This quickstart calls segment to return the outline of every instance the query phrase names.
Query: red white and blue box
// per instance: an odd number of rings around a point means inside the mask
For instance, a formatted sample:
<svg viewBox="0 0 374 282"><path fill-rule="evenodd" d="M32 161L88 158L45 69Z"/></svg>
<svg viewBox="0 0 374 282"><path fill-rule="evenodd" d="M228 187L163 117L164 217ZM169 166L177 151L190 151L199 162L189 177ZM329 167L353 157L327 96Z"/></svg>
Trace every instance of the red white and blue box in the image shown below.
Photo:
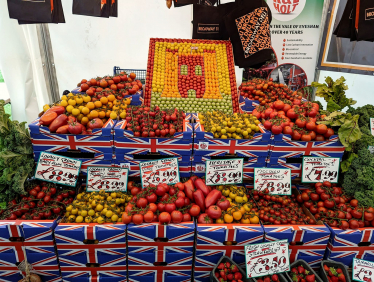
<svg viewBox="0 0 374 282"><path fill-rule="evenodd" d="M106 275L106 276L92 276L73 278L62 278L62 281L65 282L127 282L126 273L120 273L120 276L115 275L110 277Z"/></svg>
<svg viewBox="0 0 374 282"><path fill-rule="evenodd" d="M265 157L254 158L250 158L244 157L243 172L243 179L249 180L253 180L254 178L254 168L258 168L265 167L267 166ZM191 169L193 174L199 177L205 177L205 173L206 161L212 159L212 157L199 156L198 159L202 158L200 159L203 161L195 161L195 155L193 155L192 165ZM233 157L236 158L241 158L239 157Z"/></svg>
<svg viewBox="0 0 374 282"><path fill-rule="evenodd" d="M122 98L126 99L126 98L131 100L131 101L130 105L139 106L143 104L143 90L139 90L138 92L132 95L127 95ZM81 88L79 87L72 89L71 92L71 93L76 94L86 94L83 92L81 92Z"/></svg>
<svg viewBox="0 0 374 282"><path fill-rule="evenodd" d="M294 162L296 161L291 158L271 158L267 160L267 162L266 167L271 168L276 168L291 169L291 178L294 179L300 177L301 177L302 168L302 164L301 163L302 159L300 158L297 164Z"/></svg>
<svg viewBox="0 0 374 282"><path fill-rule="evenodd" d="M352 266L353 258L357 257L356 258L365 260L374 261L374 239L373 235L374 231L374 228L366 227L364 228L343 230L338 228L328 226L331 232L331 234L327 250L326 249L325 259L328 259L343 263L350 268Z"/></svg>
<svg viewBox="0 0 374 282"><path fill-rule="evenodd" d="M113 150L113 139L112 130L116 122L110 119L104 124L103 128L93 129L91 135L84 135L62 134L51 133L48 127L41 126L39 122L40 118L39 118L29 124L29 128L32 141L33 151L38 152L47 151L53 153L64 153L69 152L84 153L81 158L94 158L100 155L103 160L112 160Z"/></svg>
<svg viewBox="0 0 374 282"><path fill-rule="evenodd" d="M114 128L114 135L115 155L128 155L135 156L133 155L152 154L157 153L166 157L182 157L182 161L189 161L192 154L193 142L193 124L185 118L183 126L183 132L176 132L173 138L158 138L154 137L150 138L140 137L135 137L132 131L125 130L128 121L124 120L118 122Z"/></svg>
<svg viewBox="0 0 374 282"><path fill-rule="evenodd" d="M239 265L243 268L245 268L244 246L250 244L262 243L264 239L264 230L260 224L202 224L198 223L197 228L195 266L194 272L195 274L195 281L200 281L202 282L209 281L209 275L222 256L228 256Z"/></svg>
<svg viewBox="0 0 374 282"><path fill-rule="evenodd" d="M301 259L305 261L313 268L319 268L329 241L330 235L330 230L324 225L263 225L265 232L265 242L269 242L274 241L288 239L289 245L290 263L294 262L296 260Z"/></svg>
<svg viewBox="0 0 374 282"><path fill-rule="evenodd" d="M124 168L128 168L129 170L129 177L140 177L140 169L139 164L142 162L149 160L155 160L149 158L148 155L144 155L144 159L142 156L137 155L135 160L135 157L131 155L123 155L117 154L114 159L113 162L113 166L123 167ZM186 161L182 161L182 157L180 156L176 158L178 158L179 172L180 177L190 177L191 175L191 162L190 160Z"/></svg>
<svg viewBox="0 0 374 282"><path fill-rule="evenodd" d="M95 277L99 276L108 277L115 276L122 277L126 277L126 267L127 263L126 254L126 224L105 224L101 225L93 223L81 224L60 223L56 228L55 233L55 240L60 263L61 273L63 278L73 278L89 276Z"/></svg>

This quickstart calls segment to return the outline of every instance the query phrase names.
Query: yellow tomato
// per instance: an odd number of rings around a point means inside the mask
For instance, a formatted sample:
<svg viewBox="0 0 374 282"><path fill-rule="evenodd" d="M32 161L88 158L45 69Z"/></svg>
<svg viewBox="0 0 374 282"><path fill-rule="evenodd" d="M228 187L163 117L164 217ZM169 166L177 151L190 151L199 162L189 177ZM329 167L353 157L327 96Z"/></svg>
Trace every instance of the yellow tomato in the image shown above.
<svg viewBox="0 0 374 282"><path fill-rule="evenodd" d="M81 122L83 125L87 124L89 121L88 117L82 117Z"/></svg>
<svg viewBox="0 0 374 282"><path fill-rule="evenodd" d="M250 224L250 219L248 218L242 218L240 222L243 224Z"/></svg>
<svg viewBox="0 0 374 282"><path fill-rule="evenodd" d="M107 211L105 215L107 218L111 218L113 214L113 212L109 210L110 211Z"/></svg>
<svg viewBox="0 0 374 282"><path fill-rule="evenodd" d="M245 209L242 205L239 209L239 210L243 215L245 213Z"/></svg>
<svg viewBox="0 0 374 282"><path fill-rule="evenodd" d="M113 222L117 222L118 220L118 215L114 214L113 214L111 218L112 223Z"/></svg>
<svg viewBox="0 0 374 282"><path fill-rule="evenodd" d="M78 209L77 208L73 208L71 211L71 215L72 214L74 215L78 213Z"/></svg>
<svg viewBox="0 0 374 282"><path fill-rule="evenodd" d="M47 104L43 106L43 111L46 112L49 108L50 110L50 106Z"/></svg>
<svg viewBox="0 0 374 282"><path fill-rule="evenodd" d="M240 220L241 219L243 214L239 211L235 211L234 213L233 211L233 218L236 220Z"/></svg>
<svg viewBox="0 0 374 282"><path fill-rule="evenodd" d="M66 107L68 106L68 102L66 100L62 100L60 104L61 106Z"/></svg>
<svg viewBox="0 0 374 282"><path fill-rule="evenodd" d="M235 198L235 202L240 203L244 202L243 201L243 197L239 196L236 196Z"/></svg>
<svg viewBox="0 0 374 282"><path fill-rule="evenodd" d="M79 215L80 216L77 216L75 221L76 223L80 223L83 222L83 216Z"/></svg>
<svg viewBox="0 0 374 282"><path fill-rule="evenodd" d="M97 223L100 224L104 223L104 218L100 216L100 217L97 218Z"/></svg>
<svg viewBox="0 0 374 282"><path fill-rule="evenodd" d="M233 192L230 192L229 195L230 198L234 200L237 196L237 194Z"/></svg>
<svg viewBox="0 0 374 282"><path fill-rule="evenodd" d="M76 108L74 108L71 113L75 116L78 116L80 114L80 110Z"/></svg>
<svg viewBox="0 0 374 282"><path fill-rule="evenodd" d="M77 103L75 99L69 99L68 102L69 105L75 106L76 104Z"/></svg>
<svg viewBox="0 0 374 282"><path fill-rule="evenodd" d="M248 201L248 199L246 195L244 195L243 198L243 203L247 203Z"/></svg>
<svg viewBox="0 0 374 282"><path fill-rule="evenodd" d="M250 218L250 222L253 224L258 224L259 222L259 217L258 216L254 216Z"/></svg>
<svg viewBox="0 0 374 282"><path fill-rule="evenodd" d="M93 102L88 102L86 106L88 109L92 110L96 107L95 106Z"/></svg>
<svg viewBox="0 0 374 282"><path fill-rule="evenodd" d="M71 206L70 204L66 209L67 212L71 212L73 208L72 204Z"/></svg>
<svg viewBox="0 0 374 282"><path fill-rule="evenodd" d="M87 103L91 101L91 97L89 96L84 96L83 99L84 102Z"/></svg>
<svg viewBox="0 0 374 282"><path fill-rule="evenodd" d="M86 217L88 213L86 210L82 210L80 215L84 217Z"/></svg>
<svg viewBox="0 0 374 282"><path fill-rule="evenodd" d="M90 110L88 107L83 107L81 111L84 115L85 115L89 114Z"/></svg>
<svg viewBox="0 0 374 282"><path fill-rule="evenodd" d="M222 194L226 197L230 194L230 190L227 188L226 188L222 190Z"/></svg>
<svg viewBox="0 0 374 282"><path fill-rule="evenodd" d="M89 217L90 216L94 216L95 215L95 211L92 209L91 208L88 212Z"/></svg>
<svg viewBox="0 0 374 282"><path fill-rule="evenodd" d="M222 218L218 218L216 221L217 224L223 224L224 223L224 219L221 217Z"/></svg>
<svg viewBox="0 0 374 282"><path fill-rule="evenodd" d="M224 221L227 223L232 223L233 221L233 216L229 214L225 214L224 217Z"/></svg>
<svg viewBox="0 0 374 282"><path fill-rule="evenodd" d="M110 113L110 118L113 120L117 119L117 113L113 111L113 112Z"/></svg>
<svg viewBox="0 0 374 282"><path fill-rule="evenodd" d="M98 204L95 209L95 210L99 212L102 211L104 207L100 204Z"/></svg>
<svg viewBox="0 0 374 282"><path fill-rule="evenodd" d="M102 105L102 103L98 100L94 102L94 104L96 108L100 108Z"/></svg>
<svg viewBox="0 0 374 282"><path fill-rule="evenodd" d="M108 102L108 98L104 96L100 98L100 102L104 105L106 105Z"/></svg>
<svg viewBox="0 0 374 282"><path fill-rule="evenodd" d="M112 94L107 97L110 102L113 102L115 100L115 96Z"/></svg>
<svg viewBox="0 0 374 282"><path fill-rule="evenodd" d="M66 95L63 95L61 98L61 100L67 100L68 99Z"/></svg>
<svg viewBox="0 0 374 282"><path fill-rule="evenodd" d="M72 223L73 222L75 221L75 215L71 215L68 217L68 221Z"/></svg>
<svg viewBox="0 0 374 282"><path fill-rule="evenodd" d="M251 204L247 203L243 205L244 208L246 212L250 212L252 207Z"/></svg>
<svg viewBox="0 0 374 282"><path fill-rule="evenodd" d="M87 223L91 223L92 221L92 217L91 216L87 216L85 219L86 224Z"/></svg>

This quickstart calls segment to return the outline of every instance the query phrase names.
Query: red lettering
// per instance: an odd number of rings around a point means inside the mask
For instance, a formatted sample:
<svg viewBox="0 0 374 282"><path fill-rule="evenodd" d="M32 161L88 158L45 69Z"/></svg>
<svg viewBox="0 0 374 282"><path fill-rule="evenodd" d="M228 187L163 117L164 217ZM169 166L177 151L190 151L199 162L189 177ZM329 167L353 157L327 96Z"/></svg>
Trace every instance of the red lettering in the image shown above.
<svg viewBox="0 0 374 282"><path fill-rule="evenodd" d="M282 0L282 3L285 4L292 4L291 1L292 0Z"/></svg>
<svg viewBox="0 0 374 282"><path fill-rule="evenodd" d="M279 12L280 12L280 5L275 3L274 4L274 8Z"/></svg>

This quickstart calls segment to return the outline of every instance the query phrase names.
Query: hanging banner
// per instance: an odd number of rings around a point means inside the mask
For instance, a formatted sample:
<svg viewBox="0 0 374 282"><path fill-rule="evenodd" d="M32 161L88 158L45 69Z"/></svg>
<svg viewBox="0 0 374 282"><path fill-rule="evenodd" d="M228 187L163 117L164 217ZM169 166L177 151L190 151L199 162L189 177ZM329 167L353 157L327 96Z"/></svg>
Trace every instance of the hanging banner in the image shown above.
<svg viewBox="0 0 374 282"><path fill-rule="evenodd" d="M205 180L206 178L206 185L216 185L235 184L239 184L243 182L243 169L244 157L239 159L233 159L211 160L206 160L206 168L205 170L206 174Z"/></svg>
<svg viewBox="0 0 374 282"><path fill-rule="evenodd" d="M259 191L263 191L268 188L270 194L275 195L292 195L291 186L291 169L284 169L278 168L274 169L270 168L254 168L254 189Z"/></svg>
<svg viewBox="0 0 374 282"><path fill-rule="evenodd" d="M180 182L178 158L168 158L152 161L146 161L139 164L140 168L140 172L142 184L142 187L148 187L149 185L153 185L157 186L160 183L170 184L174 184Z"/></svg>
<svg viewBox="0 0 374 282"><path fill-rule="evenodd" d="M41 180L75 187L76 185L82 162L79 160L58 155L53 154L48 152L41 152L40 154L35 173L35 178Z"/></svg>
<svg viewBox="0 0 374 282"><path fill-rule="evenodd" d="M246 270L247 278L261 277L278 273L286 272L290 270L289 254L288 249L288 240L281 240L277 241L255 244L247 245L244 247L246 263Z"/></svg>
<svg viewBox="0 0 374 282"><path fill-rule="evenodd" d="M88 192L101 191L99 190L110 191L122 191L127 192L128 173L130 171L126 168L114 167L87 167L87 171L86 190Z"/></svg>
<svg viewBox="0 0 374 282"><path fill-rule="evenodd" d="M319 182L328 181L332 183L337 183L338 181L339 172L340 158L316 157L308 157L304 156L302 164L302 183L315 183Z"/></svg>
<svg viewBox="0 0 374 282"><path fill-rule="evenodd" d="M374 281L374 262L354 258L353 260L352 275L352 280L365 282Z"/></svg>
<svg viewBox="0 0 374 282"><path fill-rule="evenodd" d="M277 58L278 63L276 68L271 71L270 76L274 81L288 85L289 88L294 91L309 85L314 81L316 62L317 64L317 55L319 48L319 42L321 30L321 24L324 0L315 0L311 1L303 0L266 0L267 3L272 13L272 21L270 25L271 39L272 46Z"/></svg>

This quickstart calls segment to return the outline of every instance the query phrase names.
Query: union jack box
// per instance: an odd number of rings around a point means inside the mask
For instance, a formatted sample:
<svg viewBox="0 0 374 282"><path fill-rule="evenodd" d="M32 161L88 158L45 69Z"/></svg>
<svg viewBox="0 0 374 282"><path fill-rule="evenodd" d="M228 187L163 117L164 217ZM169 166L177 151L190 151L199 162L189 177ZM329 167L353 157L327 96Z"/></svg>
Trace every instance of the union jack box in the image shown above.
<svg viewBox="0 0 374 282"><path fill-rule="evenodd" d="M100 154L93 158L74 158L82 161L80 173L81 173L84 175L88 174L87 173L87 169L89 166L96 167L94 166L103 167L111 167L112 165L112 159L110 160L105 160L104 157L105 154ZM37 163L38 160L41 152L38 152L34 151L34 158Z"/></svg>
<svg viewBox="0 0 374 282"><path fill-rule="evenodd" d="M195 267L194 271L195 275L195 281L210 281L209 278L210 273L221 258L223 256L228 256L239 265L243 268L245 268L244 246L250 244L261 243L264 239L264 231L261 225L249 224L199 224L198 222L197 227L196 256L195 259Z"/></svg>
<svg viewBox="0 0 374 282"><path fill-rule="evenodd" d="M147 159L147 155L144 155L144 158L138 155L135 160L134 156L130 155L123 155L117 154L113 160L113 166L117 166L130 169L129 170L129 177L140 177L140 169L139 164L150 159ZM182 161L182 157L180 155L178 158L179 171L180 177L190 177L191 175L191 161Z"/></svg>
<svg viewBox="0 0 374 282"><path fill-rule="evenodd" d="M56 245L60 263L61 273L63 278L73 278L90 276L94 277L99 276L110 276L126 277L126 224L105 224L101 225L93 223L81 224L60 223L56 228L55 235ZM121 272L121 274L116 273Z"/></svg>
<svg viewBox="0 0 374 282"><path fill-rule="evenodd" d="M199 120L196 120L196 124L194 134L194 154L195 158L198 156L213 157L226 156L230 156L254 158L267 158L269 154L270 146L271 133L265 130L261 124L260 126L261 133L255 133L252 139L244 139L240 140L236 139L220 139L214 138L213 134L209 132L205 132L203 124L202 126Z"/></svg>
<svg viewBox="0 0 374 282"><path fill-rule="evenodd" d="M266 166L269 168L276 168L291 169L291 178L294 179L300 177L301 177L302 167L301 158L297 158L300 160L295 160L299 163L295 163L295 161L293 158L268 158Z"/></svg>
<svg viewBox="0 0 374 282"><path fill-rule="evenodd" d="M29 124L29 129L31 134L32 144L34 152L48 151L54 153L60 153L73 152L83 155L79 158L94 158L100 156L105 160L112 160L113 150L113 139L112 130L116 122L110 119L104 124L103 128L93 130L91 135L83 135L61 134L51 133L48 127L41 126L39 122L40 118L39 118Z"/></svg>
<svg viewBox="0 0 374 282"><path fill-rule="evenodd" d="M352 266L353 258L357 257L356 258L365 260L374 261L374 228L366 227L364 228L343 230L338 228L328 226L329 230L331 231L331 235L325 255L325 259L328 259L343 263L350 268Z"/></svg>
<svg viewBox="0 0 374 282"><path fill-rule="evenodd" d="M182 161L189 161L192 153L193 143L193 124L185 118L183 126L183 132L179 132L175 133L174 138L154 138L134 137L133 132L126 130L127 121L125 120L118 122L114 128L114 134L115 155L132 155L153 154L157 153L161 155L165 155L167 157L182 157Z"/></svg>
<svg viewBox="0 0 374 282"><path fill-rule="evenodd" d="M312 268L319 268L329 241L330 231L325 225L263 225L265 232L265 242L268 242L287 239L289 243L289 249L290 261L291 263L299 259L305 260Z"/></svg>
<svg viewBox="0 0 374 282"><path fill-rule="evenodd" d="M90 276L74 278L62 278L62 281L65 282L127 282L126 273L120 273L116 272L114 276L110 277L108 275L104 276L103 275L95 276Z"/></svg>
<svg viewBox="0 0 374 282"><path fill-rule="evenodd" d="M267 166L265 157L254 158L250 158L244 157L243 172L243 179L249 180L253 180L254 178L254 168L257 167L265 167ZM197 160L201 158L201 161L195 161L196 156L194 154L191 169L193 174L199 177L205 177L205 174L206 160L210 160L212 157L201 156L197 156ZM233 158L237 158L239 157L235 157Z"/></svg>
<svg viewBox="0 0 374 282"><path fill-rule="evenodd" d="M130 105L139 106L143 104L143 90L139 90L138 92L132 95L127 95L122 98L126 98L131 100L131 101ZM81 88L79 87L72 89L71 92L71 93L76 94L86 94L83 92L81 92Z"/></svg>

